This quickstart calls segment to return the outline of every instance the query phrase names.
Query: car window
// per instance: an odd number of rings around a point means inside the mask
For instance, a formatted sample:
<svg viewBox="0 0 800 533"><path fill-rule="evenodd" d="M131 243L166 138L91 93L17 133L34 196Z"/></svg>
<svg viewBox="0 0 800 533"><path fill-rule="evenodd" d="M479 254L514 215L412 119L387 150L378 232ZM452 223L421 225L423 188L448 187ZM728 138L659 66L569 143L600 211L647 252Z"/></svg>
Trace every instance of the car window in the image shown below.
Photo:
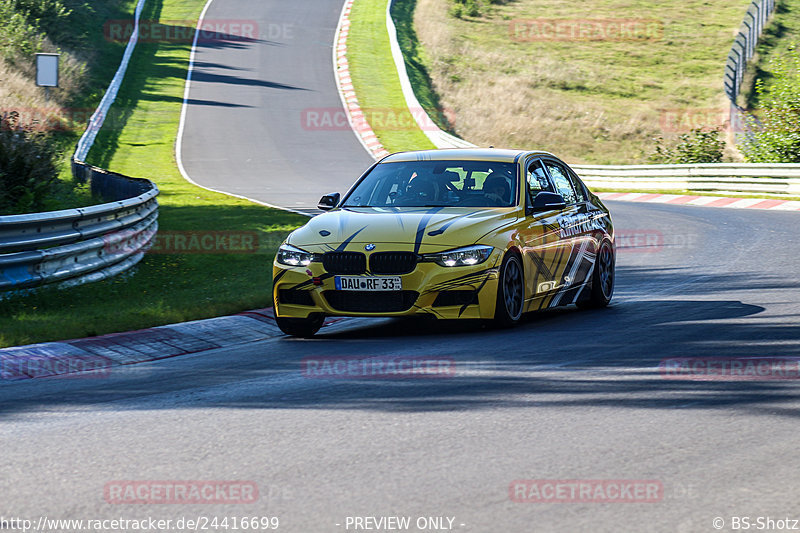
<svg viewBox="0 0 800 533"><path fill-rule="evenodd" d="M559 164L548 160L545 164L559 194L563 196L567 204L574 204L579 200L574 187L569 177L569 173Z"/></svg>
<svg viewBox="0 0 800 533"><path fill-rule="evenodd" d="M517 178L515 164L510 162L484 161L411 161L380 163L360 182L344 202L344 207L509 207L516 201Z"/></svg>
<svg viewBox="0 0 800 533"><path fill-rule="evenodd" d="M574 189L576 193L577 201L582 202L586 200L586 191L585 187L578 177L576 173L567 167L569 177Z"/></svg>
<svg viewBox="0 0 800 533"><path fill-rule="evenodd" d="M534 198L539 192L544 191L554 192L553 188L548 178L540 160L535 160L529 163L527 171L527 182L531 197Z"/></svg>

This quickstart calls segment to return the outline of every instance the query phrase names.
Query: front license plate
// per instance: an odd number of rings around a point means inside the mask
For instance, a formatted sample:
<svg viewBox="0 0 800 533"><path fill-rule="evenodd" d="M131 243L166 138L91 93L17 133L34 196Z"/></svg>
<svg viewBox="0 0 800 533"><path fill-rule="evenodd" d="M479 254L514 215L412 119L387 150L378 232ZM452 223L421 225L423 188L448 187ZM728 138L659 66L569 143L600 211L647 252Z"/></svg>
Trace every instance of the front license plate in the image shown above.
<svg viewBox="0 0 800 533"><path fill-rule="evenodd" d="M378 277L372 276L368 277L352 276L335 276L335 286L336 290L381 291L398 291L402 290L402 283L400 277Z"/></svg>

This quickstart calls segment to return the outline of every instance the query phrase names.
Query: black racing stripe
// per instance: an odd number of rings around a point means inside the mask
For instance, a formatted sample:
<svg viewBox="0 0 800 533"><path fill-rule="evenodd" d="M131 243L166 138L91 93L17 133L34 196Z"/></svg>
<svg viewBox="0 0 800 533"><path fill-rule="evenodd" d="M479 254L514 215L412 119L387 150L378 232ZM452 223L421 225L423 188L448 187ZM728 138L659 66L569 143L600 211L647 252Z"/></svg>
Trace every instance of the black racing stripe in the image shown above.
<svg viewBox="0 0 800 533"><path fill-rule="evenodd" d="M548 268L543 259L537 252L532 250L526 253L535 264L537 268L537 278L540 272L547 280L551 280L554 278L553 274L549 268Z"/></svg>
<svg viewBox="0 0 800 533"><path fill-rule="evenodd" d="M273 279L273 286L289 271L287 270L281 270Z"/></svg>
<svg viewBox="0 0 800 533"><path fill-rule="evenodd" d="M440 290L442 290L456 286L467 284L475 281L483 275L490 275L498 270L495 268L491 268L464 275L438 284L433 286L429 289L429 292Z"/></svg>
<svg viewBox="0 0 800 533"><path fill-rule="evenodd" d="M474 212L468 213L454 218L446 223L441 227L428 233L428 236L435 236L443 234L450 226L459 220L477 214L483 211L476 211Z"/></svg>
<svg viewBox="0 0 800 533"><path fill-rule="evenodd" d="M534 251L530 251L525 254L532 260L534 264L533 289L533 293L534 295L538 293L538 280L541 275L544 275L546 279L548 278L547 273L549 272L543 262L541 257Z"/></svg>
<svg viewBox="0 0 800 533"><path fill-rule="evenodd" d="M483 272L477 272L456 278L447 281L443 281L437 284L436 287L457 285L462 283L474 281L476 279L483 278L481 277L487 273Z"/></svg>
<svg viewBox="0 0 800 533"><path fill-rule="evenodd" d="M424 239L425 230L433 215L442 210L444 207L436 207L427 211L427 212L421 219L418 226L415 240L414 253L418 255L422 242L423 237Z"/></svg>
<svg viewBox="0 0 800 533"><path fill-rule="evenodd" d="M449 284L442 284L436 287L426 291L426 293L438 292L457 289L461 287L470 286L470 287L477 283L483 279L481 276L477 276L472 278Z"/></svg>
<svg viewBox="0 0 800 533"><path fill-rule="evenodd" d="M350 218L348 210L344 209L339 212L338 217L338 228L339 232L338 235L343 235L349 219Z"/></svg>
<svg viewBox="0 0 800 533"><path fill-rule="evenodd" d="M549 307L555 307L563 305L570 303L575 299L581 289L582 289L583 285L577 285L579 286L572 287L568 289L563 293L559 305L553 305L554 297L551 301Z"/></svg>
<svg viewBox="0 0 800 533"><path fill-rule="evenodd" d="M571 302L570 294L580 288L580 284L576 286L572 284L563 288L554 294L547 307L554 307L558 305L563 305L563 301ZM573 246L572 251L563 272L562 277L568 275L573 266L580 256L580 251L583 246ZM579 263L576 273L576 279L579 279L581 266ZM554 304L558 296L559 304ZM583 262L583 257L581 260L581 265ZM575 281L572 279L571 283Z"/></svg>
<svg viewBox="0 0 800 533"><path fill-rule="evenodd" d="M439 229L428 232L428 236L437 236L442 234L458 219L454 219L445 224L440 228Z"/></svg>
<svg viewBox="0 0 800 533"><path fill-rule="evenodd" d="M335 251L338 252L344 251L347 246L360 232L364 230L368 226L364 226L342 242L336 249Z"/></svg>
<svg viewBox="0 0 800 533"><path fill-rule="evenodd" d="M584 283L592 272L594 263L590 257L585 256L579 267L577 272L576 277L582 283Z"/></svg>
<svg viewBox="0 0 800 533"><path fill-rule="evenodd" d="M386 208L386 209L392 212L395 216L396 222L398 222L401 227L402 231L403 230L405 229L402 214L398 208L394 206L390 206Z"/></svg>
<svg viewBox="0 0 800 533"><path fill-rule="evenodd" d="M573 246L566 264L564 268L563 276L569 275L569 272L577 259L580 257L580 252L581 246Z"/></svg>
<svg viewBox="0 0 800 533"><path fill-rule="evenodd" d="M292 291L296 290L300 290L314 283L314 279L312 278L298 284L294 286L289 288L288 290ZM317 277L322 280L330 279L335 274L325 273Z"/></svg>
<svg viewBox="0 0 800 533"><path fill-rule="evenodd" d="M473 300L478 297L479 292L481 291L491 277L490 275L487 275L478 287L474 290ZM460 308L458 316L460 317L470 304L465 304Z"/></svg>
<svg viewBox="0 0 800 533"><path fill-rule="evenodd" d="M564 254L566 250L566 246L562 243L559 247L558 253L554 255L554 262L550 265L549 269L554 275L555 269L559 264L560 265Z"/></svg>

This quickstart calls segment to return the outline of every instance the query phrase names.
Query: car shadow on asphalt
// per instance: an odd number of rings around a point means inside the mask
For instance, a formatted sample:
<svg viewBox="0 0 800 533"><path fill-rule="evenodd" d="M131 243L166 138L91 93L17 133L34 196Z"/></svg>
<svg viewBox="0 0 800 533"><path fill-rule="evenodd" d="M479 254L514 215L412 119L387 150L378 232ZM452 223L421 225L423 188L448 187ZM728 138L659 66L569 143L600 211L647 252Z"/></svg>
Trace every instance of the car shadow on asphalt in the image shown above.
<svg viewBox="0 0 800 533"><path fill-rule="evenodd" d="M32 380L51 383L47 388L29 384L0 387L0 414L7 415L54 404L118 406L125 409L200 408L272 409L336 409L393 412L455 411L512 408L738 409L768 415L800 417L797 359L800 352L800 328L796 319L767 313L764 307L743 301L739 298L757 299L766 290L797 289L796 285L765 278L752 285L748 273L710 275L693 284L680 285L685 273L634 269L622 272L626 279L620 283L621 298L607 309L584 311L571 307L530 314L517 328L497 329L473 322L433 322L418 320L386 320L322 334L310 340L284 337L242 347L123 368L105 380ZM368 360L417 359L448 362L449 371L434 375L314 375L308 361L331 368L349 359ZM700 368L686 374L669 373L673 364L757 359L785 364L785 374L731 374ZM674 287L668 296L648 294L647 286ZM674 276L672 285L663 276Z"/></svg>

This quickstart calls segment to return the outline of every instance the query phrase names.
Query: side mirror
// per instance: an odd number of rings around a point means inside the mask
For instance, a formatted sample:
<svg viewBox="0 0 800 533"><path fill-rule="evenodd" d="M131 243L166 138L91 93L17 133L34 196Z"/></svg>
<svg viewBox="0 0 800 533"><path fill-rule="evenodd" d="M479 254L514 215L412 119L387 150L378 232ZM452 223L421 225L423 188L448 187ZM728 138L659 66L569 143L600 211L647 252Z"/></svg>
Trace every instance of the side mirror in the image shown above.
<svg viewBox="0 0 800 533"><path fill-rule="evenodd" d="M532 212L540 212L552 210L562 210L566 208L566 202L561 194L544 191L537 194L533 201L533 205L531 209Z"/></svg>
<svg viewBox="0 0 800 533"><path fill-rule="evenodd" d="M341 197L340 193L336 192L337 193L331 193L326 195L321 198L318 204L318 209L326 211L330 210L336 207L339 202Z"/></svg>

